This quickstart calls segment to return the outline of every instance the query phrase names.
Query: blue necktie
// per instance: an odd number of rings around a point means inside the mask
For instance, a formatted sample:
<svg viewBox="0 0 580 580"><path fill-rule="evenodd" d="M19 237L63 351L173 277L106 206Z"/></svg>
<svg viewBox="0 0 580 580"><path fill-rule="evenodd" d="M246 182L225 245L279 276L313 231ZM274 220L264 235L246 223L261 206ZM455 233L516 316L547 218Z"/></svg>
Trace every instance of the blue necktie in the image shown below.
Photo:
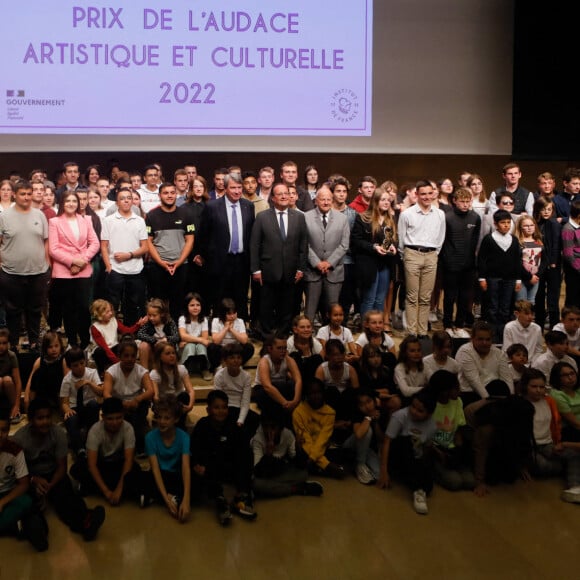
<svg viewBox="0 0 580 580"><path fill-rule="evenodd" d="M283 240L285 241L286 239L286 234L285 227L283 219L284 212L279 212L279 219L281 235Z"/></svg>
<svg viewBox="0 0 580 580"><path fill-rule="evenodd" d="M231 217L232 221L231 244L231 253L235 254L239 253L239 240L238 223L236 209L236 205L231 204L232 211L232 215Z"/></svg>

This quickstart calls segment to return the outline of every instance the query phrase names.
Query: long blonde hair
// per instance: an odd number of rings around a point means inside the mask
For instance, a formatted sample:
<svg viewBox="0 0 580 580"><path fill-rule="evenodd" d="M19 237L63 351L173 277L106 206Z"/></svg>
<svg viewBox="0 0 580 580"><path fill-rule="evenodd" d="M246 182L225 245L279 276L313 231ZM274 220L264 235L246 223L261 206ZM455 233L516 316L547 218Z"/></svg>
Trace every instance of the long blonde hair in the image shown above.
<svg viewBox="0 0 580 580"><path fill-rule="evenodd" d="M374 192L368 207L364 213L360 216L363 222L371 224L371 229L373 238L378 238L384 227L391 227L393 234L393 239L396 239L396 224L391 215L390 210L382 214L379 208L379 203L382 196L388 193L380 187ZM383 224L380 220L381 216L383 219Z"/></svg>
<svg viewBox="0 0 580 580"><path fill-rule="evenodd" d="M535 219L531 216L524 214L519 217L516 223L515 228L515 234L522 248L524 244L523 222L527 220L531 221L534 225L534 232L532 235L533 240L539 245L543 245L543 242L541 232Z"/></svg>

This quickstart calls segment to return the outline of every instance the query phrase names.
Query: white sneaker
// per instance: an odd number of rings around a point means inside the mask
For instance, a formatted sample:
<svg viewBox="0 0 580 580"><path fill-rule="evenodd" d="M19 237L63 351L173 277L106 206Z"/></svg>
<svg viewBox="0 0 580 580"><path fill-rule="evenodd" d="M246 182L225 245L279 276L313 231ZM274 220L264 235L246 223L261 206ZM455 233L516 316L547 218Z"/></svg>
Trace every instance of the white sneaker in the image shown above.
<svg viewBox="0 0 580 580"><path fill-rule="evenodd" d="M451 338L457 338L455 330L451 328L446 328L445 331Z"/></svg>
<svg viewBox="0 0 580 580"><path fill-rule="evenodd" d="M564 501L572 503L580 503L580 486L575 486L563 491L560 498Z"/></svg>
<svg viewBox="0 0 580 580"><path fill-rule="evenodd" d="M436 322L438 321L437 312L436 310L429 312L428 321L432 323Z"/></svg>
<svg viewBox="0 0 580 580"><path fill-rule="evenodd" d="M481 318L482 311L481 304L474 304L472 310L472 311L474 318L478 319Z"/></svg>
<svg viewBox="0 0 580 580"><path fill-rule="evenodd" d="M456 338L465 339L470 339L471 337L469 333L464 329L460 328L455 330L455 336Z"/></svg>
<svg viewBox="0 0 580 580"><path fill-rule="evenodd" d="M372 483L376 480L373 474L366 464L357 464L356 471L356 475L357 479L361 484L368 485Z"/></svg>
<svg viewBox="0 0 580 580"><path fill-rule="evenodd" d="M407 320L406 316L406 312L404 309L402 312L402 322L403 328L404 330L408 330Z"/></svg>
<svg viewBox="0 0 580 580"><path fill-rule="evenodd" d="M428 515L428 508L426 498L426 494L424 490L420 489L413 492L413 505L415 510L417 514L424 515Z"/></svg>

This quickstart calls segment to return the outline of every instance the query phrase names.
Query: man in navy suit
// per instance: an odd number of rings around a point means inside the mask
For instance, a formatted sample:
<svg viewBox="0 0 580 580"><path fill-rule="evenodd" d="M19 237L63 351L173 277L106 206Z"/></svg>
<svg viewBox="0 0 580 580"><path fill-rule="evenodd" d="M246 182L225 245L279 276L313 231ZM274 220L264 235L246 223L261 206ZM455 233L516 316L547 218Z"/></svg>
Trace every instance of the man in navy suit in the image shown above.
<svg viewBox="0 0 580 580"><path fill-rule="evenodd" d="M224 178L225 194L218 199L208 202L202 215L198 238L199 254L202 258L207 278L208 297L215 316L221 300L226 296L235 300L239 317L246 321L248 320L248 290L250 270L250 238L254 220L254 205L242 197L242 179L236 174L226 174Z"/></svg>
<svg viewBox="0 0 580 580"><path fill-rule="evenodd" d="M289 202L288 187L284 184L276 184L271 195L274 207L259 213L255 222L251 238L251 270L253 278L261 287L260 322L261 329L264 334L271 334L274 329L284 332L290 331L295 295L295 285L302 279L307 263L307 232L304 214L288 208Z"/></svg>

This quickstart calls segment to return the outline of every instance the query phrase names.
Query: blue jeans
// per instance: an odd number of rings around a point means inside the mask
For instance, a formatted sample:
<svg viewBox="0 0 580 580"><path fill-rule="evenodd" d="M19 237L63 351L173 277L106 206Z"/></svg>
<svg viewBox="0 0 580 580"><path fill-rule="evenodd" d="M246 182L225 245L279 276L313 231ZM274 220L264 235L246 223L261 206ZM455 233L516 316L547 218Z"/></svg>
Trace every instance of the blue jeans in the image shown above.
<svg viewBox="0 0 580 580"><path fill-rule="evenodd" d="M362 464L366 465L372 472L374 476L378 479L380 474L380 459L378 455L370 446L372 439L372 429L370 428L363 437L358 440L353 433L343 444L343 449L353 449L355 452L357 465Z"/></svg>
<svg viewBox="0 0 580 580"><path fill-rule="evenodd" d="M539 287L539 283L533 285L528 283L522 282L520 290L517 291L516 296L516 300L526 300L535 305L535 300Z"/></svg>
<svg viewBox="0 0 580 580"><path fill-rule="evenodd" d="M390 268L383 268L382 270L378 270L374 281L369 288L363 290L361 298L360 311L361 319L365 313L371 310L378 310L382 312L384 308L384 305L390 282Z"/></svg>

